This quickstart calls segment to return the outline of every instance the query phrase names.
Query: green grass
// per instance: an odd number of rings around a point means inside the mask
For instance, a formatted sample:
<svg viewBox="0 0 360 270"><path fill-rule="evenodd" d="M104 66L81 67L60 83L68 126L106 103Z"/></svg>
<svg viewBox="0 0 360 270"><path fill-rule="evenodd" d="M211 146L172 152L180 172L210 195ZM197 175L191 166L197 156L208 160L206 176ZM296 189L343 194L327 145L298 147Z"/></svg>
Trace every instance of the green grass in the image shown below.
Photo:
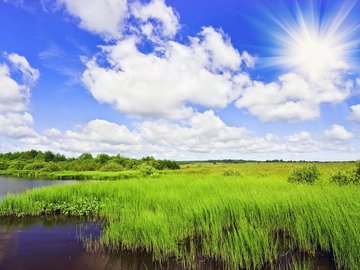
<svg viewBox="0 0 360 270"><path fill-rule="evenodd" d="M135 250L142 249L153 252L156 260L165 259L169 256L174 256L189 267L194 266L196 254L224 262L231 269L241 267L250 269L274 262L284 252L291 250L299 250L312 254L319 249L332 253L339 267L350 269L360 269L360 187L355 185L339 186L329 183L327 179L335 168L346 169L353 167L354 163L337 163L319 164L322 175L322 182L313 185L289 183L286 179L292 169L302 165L296 164L285 164L250 163L246 164L204 164L186 165L179 171L164 174L154 178L140 178L129 181L100 181L63 186L55 186L32 190L20 195L9 195L0 204L0 215L39 215L56 213L70 215L89 215L101 217L107 221L98 244L109 249L117 250L123 248ZM239 170L242 176L222 176L224 170Z"/></svg>
<svg viewBox="0 0 360 270"><path fill-rule="evenodd" d="M90 171L69 171L51 172L47 172L32 170L0 170L0 175L5 176L10 176L24 178L46 179L51 180L119 180L124 179L137 178L142 177L142 173L140 171L132 170L117 172Z"/></svg>

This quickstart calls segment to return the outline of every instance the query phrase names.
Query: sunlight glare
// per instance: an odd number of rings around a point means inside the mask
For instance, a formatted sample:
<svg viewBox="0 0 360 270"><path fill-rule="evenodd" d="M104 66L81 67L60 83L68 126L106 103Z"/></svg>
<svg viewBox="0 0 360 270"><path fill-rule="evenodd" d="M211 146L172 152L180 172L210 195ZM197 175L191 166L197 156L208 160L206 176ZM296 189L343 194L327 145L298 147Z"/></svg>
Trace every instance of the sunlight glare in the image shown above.
<svg viewBox="0 0 360 270"><path fill-rule="evenodd" d="M300 73L310 78L318 78L326 75L335 70L347 70L353 65L351 57L354 52L358 49L359 43L359 39L353 36L360 25L354 22L350 23L349 18L354 5L355 1L343 1L338 7L326 12L322 11L316 5L303 6L297 5L296 13L292 13L285 9L276 13L266 12L277 26L277 29L269 29L276 45L273 50L273 55L265 65L272 66L282 66Z"/></svg>

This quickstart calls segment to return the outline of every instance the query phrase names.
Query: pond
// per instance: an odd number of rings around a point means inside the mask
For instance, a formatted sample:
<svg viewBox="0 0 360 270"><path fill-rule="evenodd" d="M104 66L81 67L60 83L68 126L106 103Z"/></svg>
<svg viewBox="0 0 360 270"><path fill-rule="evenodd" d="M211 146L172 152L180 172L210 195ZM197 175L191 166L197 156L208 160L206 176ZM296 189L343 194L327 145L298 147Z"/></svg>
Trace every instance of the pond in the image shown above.
<svg viewBox="0 0 360 270"><path fill-rule="evenodd" d="M88 238L97 239L100 234L101 227L100 223L84 219L55 216L49 217L26 218L4 217L0 217L0 269L22 270L29 269L85 269L89 270L96 269L121 269L125 270L148 269L160 269L160 265L154 262L151 254L140 252L122 252L115 254L111 254L100 251L92 251L86 250L84 241L81 239ZM69 184L77 181L71 181L24 179L0 176L0 201L7 193L18 193L33 188L50 185ZM169 265L169 269L183 269L174 262Z"/></svg>
<svg viewBox="0 0 360 270"><path fill-rule="evenodd" d="M83 218L73 218L57 216L48 217L26 218L0 217L0 269L4 270L60 269L84 269L88 270L97 269L109 269L136 270L145 269L149 270L164 269L184 270L185 268L172 257L164 263L160 264L153 261L152 254L141 251L120 251L114 254L99 250L87 250L85 239L99 239L102 224L96 221ZM8 193L18 193L32 188L50 185L73 183L77 181L57 181L21 179L0 177L0 200ZM336 268L329 256L320 253L310 261L311 269L331 270ZM206 270L224 268L219 263L199 257L196 261L197 269Z"/></svg>
<svg viewBox="0 0 360 270"><path fill-rule="evenodd" d="M8 193L19 193L32 188L51 185L68 184L76 182L74 181L70 181L50 180L46 180L26 179L10 177L6 177L0 176L0 199L6 195Z"/></svg>

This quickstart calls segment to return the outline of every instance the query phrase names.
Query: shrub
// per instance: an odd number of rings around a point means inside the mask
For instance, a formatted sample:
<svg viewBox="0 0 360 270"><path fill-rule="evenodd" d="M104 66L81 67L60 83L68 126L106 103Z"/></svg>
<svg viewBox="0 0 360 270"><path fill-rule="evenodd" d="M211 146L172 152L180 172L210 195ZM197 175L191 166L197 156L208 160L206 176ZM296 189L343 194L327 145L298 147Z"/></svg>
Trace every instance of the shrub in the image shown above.
<svg viewBox="0 0 360 270"><path fill-rule="evenodd" d="M99 169L99 164L98 164L93 160L83 160L85 161L78 160L74 160L76 161L72 161L69 165L69 169L75 171L94 171Z"/></svg>
<svg viewBox="0 0 360 270"><path fill-rule="evenodd" d="M355 182L355 175L354 171L337 171L331 175L331 177L330 181L337 184L341 185L345 185L350 184Z"/></svg>
<svg viewBox="0 0 360 270"><path fill-rule="evenodd" d="M319 180L321 174L318 168L315 164L311 164L300 168L297 168L289 175L288 180L290 182L304 183L308 183L310 184L315 182Z"/></svg>
<svg viewBox="0 0 360 270"><path fill-rule="evenodd" d="M222 174L224 176L242 176L242 173L240 171L232 169L227 169L229 170L225 170Z"/></svg>
<svg viewBox="0 0 360 270"><path fill-rule="evenodd" d="M9 166L8 169L9 170L22 170L26 164L25 162L21 161L12 161Z"/></svg>
<svg viewBox="0 0 360 270"><path fill-rule="evenodd" d="M356 183L360 183L360 160L356 161L356 162L354 174L354 177L353 182Z"/></svg>
<svg viewBox="0 0 360 270"><path fill-rule="evenodd" d="M100 168L100 171L115 171L113 172L119 171L123 171L125 168L121 165L115 162L112 162L108 163L104 165Z"/></svg>
<svg viewBox="0 0 360 270"><path fill-rule="evenodd" d="M7 170L9 166L9 164L5 162L1 162L0 160L0 170Z"/></svg>
<svg viewBox="0 0 360 270"><path fill-rule="evenodd" d="M142 174L145 176L157 175L156 174L156 169L153 167L148 165L142 164L142 165L138 167L138 169L141 173Z"/></svg>
<svg viewBox="0 0 360 270"><path fill-rule="evenodd" d="M32 162L34 163L30 163L26 165L23 169L26 170L39 170L44 168L45 167L45 163L43 162Z"/></svg>
<svg viewBox="0 0 360 270"><path fill-rule="evenodd" d="M341 171L337 171L334 173L332 175L330 179L331 182L341 185L354 184L360 184L360 161L357 161L355 165L355 169L353 170Z"/></svg>
<svg viewBox="0 0 360 270"><path fill-rule="evenodd" d="M53 162L47 162L41 170L42 171L47 172L51 172L60 171L61 169L61 168L57 163Z"/></svg>

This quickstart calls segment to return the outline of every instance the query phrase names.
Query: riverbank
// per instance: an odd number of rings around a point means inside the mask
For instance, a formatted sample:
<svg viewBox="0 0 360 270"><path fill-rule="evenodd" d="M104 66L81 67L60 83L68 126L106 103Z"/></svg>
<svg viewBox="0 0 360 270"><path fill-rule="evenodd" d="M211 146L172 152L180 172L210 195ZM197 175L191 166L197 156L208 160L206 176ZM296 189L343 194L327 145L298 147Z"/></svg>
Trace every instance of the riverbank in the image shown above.
<svg viewBox="0 0 360 270"><path fill-rule="evenodd" d="M69 171L51 172L47 172L32 170L0 170L0 176L9 176L14 177L35 179L50 180L118 180L125 179L138 178L143 177L143 172L134 170L132 171L110 172L92 171Z"/></svg>
<svg viewBox="0 0 360 270"><path fill-rule="evenodd" d="M74 216L85 215L99 217L107 222L96 245L111 250L145 250L153 253L155 259L160 260L173 257L191 267L199 256L222 262L230 268L245 268L276 264L280 255L299 251L310 256L320 250L333 256L338 266L347 269L359 269L360 261L359 249L360 245L360 201L359 197L360 187L355 185L339 186L326 182L328 172L334 165L320 165L324 181L312 185L288 183L285 179L293 166L281 164L244 164L240 165L206 164L199 164L195 166L188 165L179 171L151 178L140 177L135 181L107 181L48 187L29 191L20 195L9 195L0 204L0 212L2 216L16 215L20 216L53 214ZM226 170L237 172L234 176L224 176ZM349 164L343 163L335 166L347 168Z"/></svg>

